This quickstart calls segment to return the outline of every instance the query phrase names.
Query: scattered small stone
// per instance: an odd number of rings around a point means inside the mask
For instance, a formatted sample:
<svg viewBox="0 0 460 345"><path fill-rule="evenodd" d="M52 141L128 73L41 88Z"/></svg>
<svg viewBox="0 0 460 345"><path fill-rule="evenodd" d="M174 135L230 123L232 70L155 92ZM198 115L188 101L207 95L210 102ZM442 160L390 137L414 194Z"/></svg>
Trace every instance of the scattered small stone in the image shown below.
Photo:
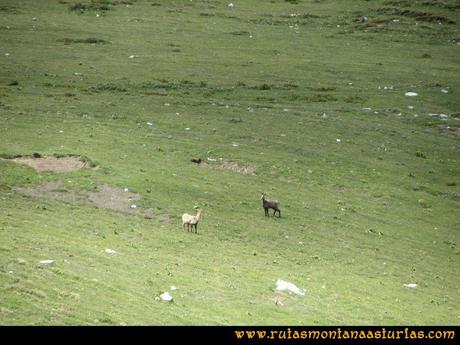
<svg viewBox="0 0 460 345"><path fill-rule="evenodd" d="M417 284L415 283L410 283L408 284L403 284L404 287L413 289L417 287Z"/></svg>
<svg viewBox="0 0 460 345"><path fill-rule="evenodd" d="M304 296L306 290L304 289L299 289L298 287L291 283L280 279L278 279L276 283L276 290L283 291L283 290L287 290L292 292L296 294Z"/></svg>
<svg viewBox="0 0 460 345"><path fill-rule="evenodd" d="M173 301L173 297L167 292L165 292L161 294L160 297L163 301L171 302Z"/></svg>
<svg viewBox="0 0 460 345"><path fill-rule="evenodd" d="M56 261L54 260L48 259L46 260L42 260L41 259L40 264L52 264Z"/></svg>
<svg viewBox="0 0 460 345"><path fill-rule="evenodd" d="M407 92L406 91L405 96L412 97L418 96L418 94L414 92Z"/></svg>
<svg viewBox="0 0 460 345"><path fill-rule="evenodd" d="M106 253L110 254L114 254L117 252L115 250L108 248L106 248L105 251Z"/></svg>

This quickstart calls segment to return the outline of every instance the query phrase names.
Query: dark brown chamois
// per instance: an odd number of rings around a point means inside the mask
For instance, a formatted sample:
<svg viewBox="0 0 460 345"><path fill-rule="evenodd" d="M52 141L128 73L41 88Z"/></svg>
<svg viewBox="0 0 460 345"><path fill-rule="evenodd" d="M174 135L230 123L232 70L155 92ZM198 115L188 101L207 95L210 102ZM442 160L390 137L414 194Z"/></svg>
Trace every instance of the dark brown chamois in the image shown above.
<svg viewBox="0 0 460 345"><path fill-rule="evenodd" d="M281 213L279 207L279 202L276 200L265 199L265 194L263 193L261 197L263 207L265 212L265 216L269 216L269 209L273 209L274 211L273 217L274 216L276 215L276 212L278 212L278 217L281 217Z"/></svg>

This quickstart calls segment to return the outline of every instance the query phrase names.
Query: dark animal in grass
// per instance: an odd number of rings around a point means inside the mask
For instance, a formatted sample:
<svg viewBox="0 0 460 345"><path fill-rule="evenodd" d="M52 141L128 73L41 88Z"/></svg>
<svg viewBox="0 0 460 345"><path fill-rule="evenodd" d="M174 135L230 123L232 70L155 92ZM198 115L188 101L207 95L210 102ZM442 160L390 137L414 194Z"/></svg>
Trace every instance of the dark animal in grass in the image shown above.
<svg viewBox="0 0 460 345"><path fill-rule="evenodd" d="M278 217L281 217L281 212L279 208L279 202L276 200L271 200L266 198L266 194L263 193L261 197L263 207L265 212L265 216L269 216L269 209L273 209L274 211L273 216L275 216L278 211Z"/></svg>
<svg viewBox="0 0 460 345"><path fill-rule="evenodd" d="M192 160L191 158L191 162L198 164L200 164L202 161L202 159L200 158L197 159L193 158Z"/></svg>

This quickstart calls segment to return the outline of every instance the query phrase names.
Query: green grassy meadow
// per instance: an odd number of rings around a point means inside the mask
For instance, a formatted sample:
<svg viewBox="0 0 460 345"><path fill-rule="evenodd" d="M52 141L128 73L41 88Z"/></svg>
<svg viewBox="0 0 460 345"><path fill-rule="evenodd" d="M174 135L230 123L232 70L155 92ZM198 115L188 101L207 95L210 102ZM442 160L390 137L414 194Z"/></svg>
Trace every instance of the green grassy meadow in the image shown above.
<svg viewBox="0 0 460 345"><path fill-rule="evenodd" d="M23 155L80 155L100 167L63 173L41 172L7 159L0 160L0 324L5 325L448 325L460 325L460 26L460 7L455 0L374 1L356 0L251 0L235 2L235 11L228 10L228 1L212 0L42 0L0 0L0 157L7 158ZM104 184L138 193L143 197L138 205L170 218L167 222L89 205L23 195L15 188L38 186L55 180L68 191L93 191ZM182 229L181 214L194 212L195 205L204 209L197 236ZM281 218L265 217L260 198L262 191L281 202ZM305 296L274 291L277 278L288 281L305 290ZM175 298L172 304L154 299L167 290ZM190 159L201 158L208 164L200 167ZM53 265L40 265L44 259L56 260ZM112 248L117 254L106 254L105 248ZM415 290L403 285L416 282ZM416 97L405 96L405 92L416 92Z"/></svg>

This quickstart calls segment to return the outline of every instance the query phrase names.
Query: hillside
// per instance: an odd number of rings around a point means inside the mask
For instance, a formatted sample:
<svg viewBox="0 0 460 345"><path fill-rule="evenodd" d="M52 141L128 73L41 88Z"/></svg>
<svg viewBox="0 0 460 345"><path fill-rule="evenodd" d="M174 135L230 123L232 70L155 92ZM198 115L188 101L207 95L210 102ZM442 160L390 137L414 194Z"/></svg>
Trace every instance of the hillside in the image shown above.
<svg viewBox="0 0 460 345"><path fill-rule="evenodd" d="M391 325L407 324L428 325L460 324L460 206L460 71L460 7L455 0L344 0L246 0L229 9L228 2L215 0L42 0L0 0L0 249L0 324L5 325ZM196 205L204 210L196 234L182 230L181 214L194 213ZM280 201L281 217L265 217L260 198L262 192ZM47 158L49 164L65 164L64 171L39 171L25 164ZM306 290L304 296L275 290L279 278ZM171 304L157 299L166 290L175 298Z"/></svg>

